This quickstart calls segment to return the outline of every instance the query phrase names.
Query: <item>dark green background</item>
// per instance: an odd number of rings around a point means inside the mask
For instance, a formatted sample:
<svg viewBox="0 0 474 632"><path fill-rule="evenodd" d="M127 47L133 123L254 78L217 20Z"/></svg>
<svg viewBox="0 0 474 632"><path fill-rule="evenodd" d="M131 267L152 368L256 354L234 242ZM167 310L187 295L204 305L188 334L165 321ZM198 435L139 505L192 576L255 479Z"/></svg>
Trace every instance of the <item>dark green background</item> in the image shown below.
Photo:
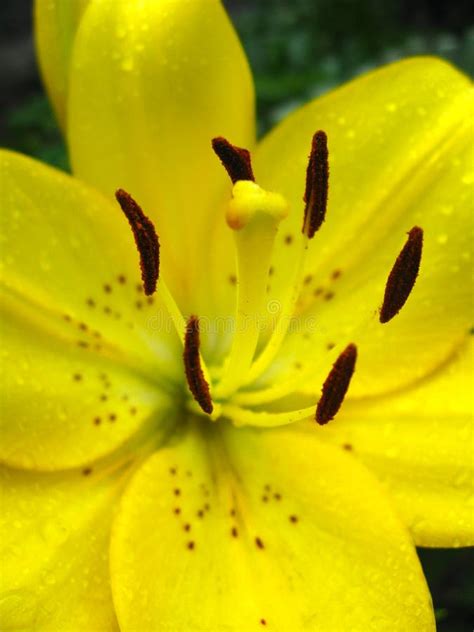
<svg viewBox="0 0 474 632"><path fill-rule="evenodd" d="M434 54L450 60L472 76L474 69L474 24L471 1L395 0L223 0L231 14L251 62L257 88L259 130L261 134L294 107L369 69L392 60L416 54ZM66 152L38 77L31 37L31 0L0 0L0 128L1 144L40 158L54 165L67 168ZM472 632L474 628L474 550L418 550L432 592L440 632Z"/></svg>

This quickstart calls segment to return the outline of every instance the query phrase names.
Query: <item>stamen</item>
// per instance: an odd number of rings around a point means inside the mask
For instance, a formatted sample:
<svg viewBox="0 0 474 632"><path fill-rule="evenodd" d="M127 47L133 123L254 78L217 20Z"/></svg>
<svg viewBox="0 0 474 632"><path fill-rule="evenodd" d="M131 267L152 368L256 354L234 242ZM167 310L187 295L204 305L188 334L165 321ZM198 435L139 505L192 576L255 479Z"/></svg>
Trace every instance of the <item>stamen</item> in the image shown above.
<svg viewBox="0 0 474 632"><path fill-rule="evenodd" d="M397 259L390 273L386 284L384 298L380 313L379 319L381 323L387 323L399 312L407 300L414 286L419 270L421 260L423 243L423 230L415 225L408 233L408 238Z"/></svg>
<svg viewBox="0 0 474 632"><path fill-rule="evenodd" d="M213 405L208 384L205 378L201 363L199 348L200 348L199 321L196 316L191 316L187 323L183 356L186 376L189 388L194 398L204 412L211 414L213 410Z"/></svg>
<svg viewBox="0 0 474 632"><path fill-rule="evenodd" d="M332 420L342 404L350 383L354 371L357 355L357 347L353 344L349 344L343 352L339 355L323 385L322 394L317 406L315 418L318 424L323 425Z"/></svg>
<svg viewBox="0 0 474 632"><path fill-rule="evenodd" d="M307 237L311 239L324 221L327 207L329 175L327 137L324 131L318 131L313 135L312 146L306 176L306 187L304 197L305 206L303 227L302 231Z"/></svg>
<svg viewBox="0 0 474 632"><path fill-rule="evenodd" d="M218 156L232 181L233 184L241 180L246 180L255 181L251 163L251 159L250 152L246 149L237 147L233 145L223 137L217 137L212 140L212 146L214 151Z"/></svg>
<svg viewBox="0 0 474 632"><path fill-rule="evenodd" d="M140 265L145 294L150 295L155 292L159 274L159 244L157 235L153 224L129 193L119 188L115 193L116 198L128 220L134 236L136 245L140 256Z"/></svg>

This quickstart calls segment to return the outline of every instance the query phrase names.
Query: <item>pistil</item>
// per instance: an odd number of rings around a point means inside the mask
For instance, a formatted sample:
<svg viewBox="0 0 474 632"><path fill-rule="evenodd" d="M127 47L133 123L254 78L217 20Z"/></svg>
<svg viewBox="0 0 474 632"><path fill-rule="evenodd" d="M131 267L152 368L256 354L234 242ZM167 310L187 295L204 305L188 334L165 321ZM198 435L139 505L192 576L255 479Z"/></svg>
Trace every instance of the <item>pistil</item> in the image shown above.
<svg viewBox="0 0 474 632"><path fill-rule="evenodd" d="M215 391L216 397L223 399L234 393L245 380L255 353L261 325L266 316L264 312L265 294L274 242L279 223L287 215L287 204L280 195L265 191L251 181L238 181L234 186L232 199L227 212L227 223L232 228L237 254L238 280L238 292L236 314L234 325L235 329L231 350L223 368L223 376Z"/></svg>

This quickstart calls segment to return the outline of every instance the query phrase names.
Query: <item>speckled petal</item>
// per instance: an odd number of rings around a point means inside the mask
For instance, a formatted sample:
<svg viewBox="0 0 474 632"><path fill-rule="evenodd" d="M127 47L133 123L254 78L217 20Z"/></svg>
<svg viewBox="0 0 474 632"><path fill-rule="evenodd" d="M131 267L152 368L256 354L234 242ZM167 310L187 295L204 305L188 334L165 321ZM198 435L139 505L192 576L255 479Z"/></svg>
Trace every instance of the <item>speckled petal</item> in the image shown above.
<svg viewBox="0 0 474 632"><path fill-rule="evenodd" d="M3 630L34 630L38 632L57 632L61 630L71 632L117 632L118 628L111 596L108 563L108 545L113 509L123 485L123 475L103 471L86 475L79 470L68 473L38 474L0 468L1 499L0 542L1 571L0 576L0 625Z"/></svg>
<svg viewBox="0 0 474 632"><path fill-rule="evenodd" d="M166 406L164 390L182 370L178 349L179 342L157 299L152 306L147 302L139 284L140 275L138 257L130 230L119 208L111 206L100 196L67 176L20 155L2 151L0 161L2 228L1 312L3 341L2 372L3 401L1 459L15 466L49 469L69 467L88 462L118 447L158 410Z"/></svg>
<svg viewBox="0 0 474 632"><path fill-rule="evenodd" d="M410 528L417 545L443 547L474 545L474 435L472 389L473 362L472 357L472 339L468 339L442 367L416 385L402 393L388 397L349 402L338 418L320 434L322 438L350 450L368 466L379 477L390 492L406 525ZM310 434L315 429L307 427Z"/></svg>
<svg viewBox="0 0 474 632"><path fill-rule="evenodd" d="M392 630L422 632L435 630L430 599L413 546L374 478L351 457L335 447L321 444L317 439L286 430L261 431L242 430L219 424L203 431L195 426L165 449L154 455L134 477L124 496L114 524L111 551L112 589L122 632L169 629L175 632L195 630L210 631L311 630L322 632Z"/></svg>
<svg viewBox="0 0 474 632"><path fill-rule="evenodd" d="M334 344L333 357L350 342L356 342L361 353L349 396L362 396L391 391L422 377L447 358L468 330L471 320L471 278L473 233L472 190L473 141L469 115L473 107L473 92L469 80L443 61L415 57L370 73L293 113L261 143L254 159L257 182L283 193L291 203L292 210L286 226L284 222L272 279L272 291L276 293L294 257L295 240L287 244L285 235L301 231L305 171L312 133L323 128L328 134L330 165L329 203L325 222L311 243L295 334L285 352L290 360L305 365L318 362ZM416 225L424 229L424 243L419 277L402 311L386 325L378 323L387 277L406 240L406 233ZM319 389L317 372L308 392ZM299 351L291 350L296 338L300 340ZM300 333L306 331L311 336L304 340Z"/></svg>

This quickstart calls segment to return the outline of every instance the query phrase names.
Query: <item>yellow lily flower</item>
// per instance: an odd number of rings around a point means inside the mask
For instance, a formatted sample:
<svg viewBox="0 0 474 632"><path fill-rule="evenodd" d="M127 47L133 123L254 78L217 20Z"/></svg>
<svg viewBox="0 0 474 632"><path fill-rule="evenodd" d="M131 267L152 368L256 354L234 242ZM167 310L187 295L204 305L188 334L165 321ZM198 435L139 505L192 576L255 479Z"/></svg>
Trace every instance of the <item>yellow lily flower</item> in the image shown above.
<svg viewBox="0 0 474 632"><path fill-rule="evenodd" d="M258 144L254 139L253 83L243 51L219 0L36 0L38 51L49 93L67 138L74 178L13 152L1 151L3 376L1 589L0 614L2 629L54 631L338 630L434 631L433 609L414 546L461 546L473 544L470 303L472 146L468 128L473 92L466 78L443 61L417 57L370 73L293 113Z"/></svg>

